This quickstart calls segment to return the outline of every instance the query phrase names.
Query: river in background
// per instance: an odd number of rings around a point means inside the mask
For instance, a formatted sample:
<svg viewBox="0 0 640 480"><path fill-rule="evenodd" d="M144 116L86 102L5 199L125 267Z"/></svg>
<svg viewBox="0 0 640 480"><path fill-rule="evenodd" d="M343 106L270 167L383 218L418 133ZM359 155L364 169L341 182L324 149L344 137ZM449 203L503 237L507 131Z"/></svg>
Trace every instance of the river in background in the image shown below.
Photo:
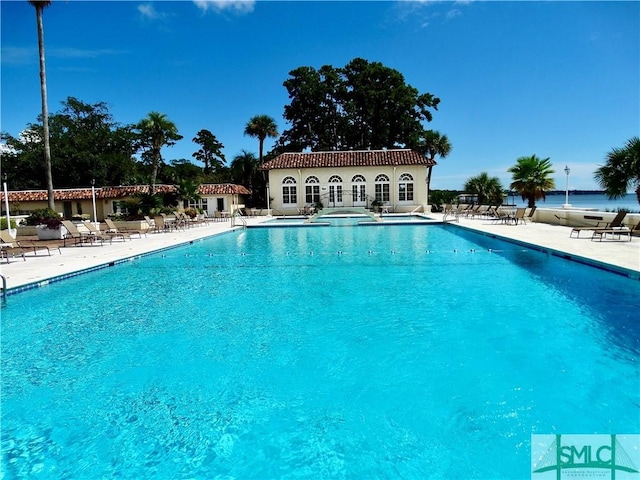
<svg viewBox="0 0 640 480"><path fill-rule="evenodd" d="M620 209L624 209L628 210L632 213L636 213L640 212L640 206L635 193L629 194L617 199L611 200L604 194L573 194L569 193L569 204L574 208L582 208L595 209L603 211L617 211ZM545 200L536 201L537 208L561 208L565 201L565 195L547 195ZM514 204L519 207L526 207L527 203L518 196L515 197L509 196L507 203Z"/></svg>

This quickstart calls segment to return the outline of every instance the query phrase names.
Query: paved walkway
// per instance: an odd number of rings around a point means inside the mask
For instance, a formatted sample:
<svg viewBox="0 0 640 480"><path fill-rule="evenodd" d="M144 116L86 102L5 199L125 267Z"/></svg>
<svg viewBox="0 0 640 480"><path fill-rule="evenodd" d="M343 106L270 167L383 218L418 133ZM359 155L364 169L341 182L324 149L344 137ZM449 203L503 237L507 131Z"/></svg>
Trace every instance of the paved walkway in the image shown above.
<svg viewBox="0 0 640 480"><path fill-rule="evenodd" d="M591 241L591 232L587 231L581 233L579 238L570 237L571 227L541 223L512 224L496 223L488 219L477 218L460 218L458 222L451 222L456 226L480 232L492 236L501 237L508 240L526 244L567 257L571 257L584 262L602 266L628 275L633 278L640 279L640 237L633 236L629 242L627 236L623 236L619 239L612 240L608 237L602 241ZM429 214L433 218L442 219L442 214Z"/></svg>
<svg viewBox="0 0 640 480"><path fill-rule="evenodd" d="M53 278L67 275L90 268L108 264L112 262L185 243L217 234L227 232L232 228L229 221L188 228L184 230L165 233L151 233L144 237L125 241L116 240L103 246L61 247L60 252L52 247L52 256L46 256L41 253L38 257L28 254L26 262L20 258L11 258L9 263L0 263L0 274L6 278L8 290L44 281ZM497 224L485 219L462 219L452 223L452 227L474 230L492 236L500 237L520 243L530 244L542 249L621 272L635 279L640 279L640 237L633 237L631 242L624 240L591 241L591 237L586 231L578 238L569 238L570 227L536 223L513 225ZM255 224L265 221L266 217L254 217L246 219L249 225ZM430 214L432 218L442 222L442 214Z"/></svg>

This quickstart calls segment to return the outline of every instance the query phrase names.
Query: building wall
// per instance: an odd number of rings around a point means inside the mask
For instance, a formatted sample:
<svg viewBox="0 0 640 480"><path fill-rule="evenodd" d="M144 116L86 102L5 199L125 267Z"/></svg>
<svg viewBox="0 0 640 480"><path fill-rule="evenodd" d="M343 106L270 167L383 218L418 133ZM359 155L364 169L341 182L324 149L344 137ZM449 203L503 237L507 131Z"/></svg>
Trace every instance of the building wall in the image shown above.
<svg viewBox="0 0 640 480"><path fill-rule="evenodd" d="M343 201L341 206L349 207L354 205L352 194L353 177L360 174L365 180L364 184L368 201L366 207L371 207L371 202L375 197L375 180L378 175L383 174L389 178L389 202L383 202L397 212L409 212L420 206L423 211L427 211L427 188L426 183L427 167L419 165L397 166L354 167L287 169L275 169L269 171L269 195L271 199L271 208L274 214L291 215L297 214L309 204L306 200L306 179L310 176L318 177L321 201L324 207L330 207L334 206L329 200L330 178L336 174L342 179ZM413 201L399 201L399 180L403 174L411 174L413 186ZM295 205L283 203L283 180L287 177L293 177L296 182L297 201Z"/></svg>

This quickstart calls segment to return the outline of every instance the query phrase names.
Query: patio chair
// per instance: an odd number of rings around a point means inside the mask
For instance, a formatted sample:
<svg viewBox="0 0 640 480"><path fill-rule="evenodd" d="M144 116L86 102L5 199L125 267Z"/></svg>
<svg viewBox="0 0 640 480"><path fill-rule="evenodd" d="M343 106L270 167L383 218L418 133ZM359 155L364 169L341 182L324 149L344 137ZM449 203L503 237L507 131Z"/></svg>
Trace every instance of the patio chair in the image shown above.
<svg viewBox="0 0 640 480"><path fill-rule="evenodd" d="M62 220L62 224L64 225L67 230L67 232L64 237L63 245L66 247L66 241L69 239L73 240L75 246L79 245L82 246L86 243L90 243L92 245L97 241L99 241L101 246L103 245L106 238L102 235L96 235L88 231L86 233L81 231L77 228L75 224L68 220Z"/></svg>
<svg viewBox="0 0 640 480"><path fill-rule="evenodd" d="M21 242L11 236L8 230L0 230L0 240L2 244L9 245L13 245L15 249L22 248L25 252L32 251L36 257L39 250L46 250L48 256L51 256L50 248L46 245L33 243L33 241ZM58 248L60 253L59 246Z"/></svg>
<svg viewBox="0 0 640 480"><path fill-rule="evenodd" d="M173 230L176 222L165 218L165 216L159 216L155 216L153 220L154 222L154 232L164 232Z"/></svg>
<svg viewBox="0 0 640 480"><path fill-rule="evenodd" d="M152 231L152 230L155 231L155 221L148 216L149 215L144 215L144 218L148 225L147 232Z"/></svg>
<svg viewBox="0 0 640 480"><path fill-rule="evenodd" d="M526 223L527 221L530 223L534 222L533 221L533 217L537 207L535 206L534 205L531 209L527 208L527 210L529 210L522 219L523 223Z"/></svg>
<svg viewBox="0 0 640 480"><path fill-rule="evenodd" d="M570 239L575 232L577 234L575 238L579 238L580 232L585 231L592 231L609 229L613 228L617 228L623 226L623 220L627 213L628 212L622 211L617 213L617 214L611 222L601 226L599 221L596 225L587 226L583 226L573 227L570 233Z"/></svg>
<svg viewBox="0 0 640 480"><path fill-rule="evenodd" d="M144 230L134 229L119 229L111 219L105 217L105 223L108 229L103 233L109 234L113 233L123 235L130 239L131 239L131 234L137 234L141 239L143 234L146 236L148 229Z"/></svg>
<svg viewBox="0 0 640 480"><path fill-rule="evenodd" d="M517 208L515 212L515 213L511 219L516 226L519 223L525 224L524 220L526 209L524 208Z"/></svg>

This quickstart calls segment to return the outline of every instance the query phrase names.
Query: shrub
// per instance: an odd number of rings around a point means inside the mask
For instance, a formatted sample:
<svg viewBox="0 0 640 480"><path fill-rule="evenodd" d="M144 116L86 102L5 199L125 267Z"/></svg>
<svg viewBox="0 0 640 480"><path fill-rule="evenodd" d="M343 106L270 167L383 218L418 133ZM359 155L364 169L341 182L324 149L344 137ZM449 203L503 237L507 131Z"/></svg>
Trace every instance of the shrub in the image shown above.
<svg viewBox="0 0 640 480"><path fill-rule="evenodd" d="M45 225L51 229L57 229L60 227L62 218L57 212L49 208L39 209L32 211L30 215L26 219L26 224L31 226L38 225Z"/></svg>
<svg viewBox="0 0 640 480"><path fill-rule="evenodd" d="M7 229L7 221L5 217L1 217L0 220L0 230L4 230ZM14 229L16 228L16 224L15 220L11 219L10 221L11 223L10 228Z"/></svg>

